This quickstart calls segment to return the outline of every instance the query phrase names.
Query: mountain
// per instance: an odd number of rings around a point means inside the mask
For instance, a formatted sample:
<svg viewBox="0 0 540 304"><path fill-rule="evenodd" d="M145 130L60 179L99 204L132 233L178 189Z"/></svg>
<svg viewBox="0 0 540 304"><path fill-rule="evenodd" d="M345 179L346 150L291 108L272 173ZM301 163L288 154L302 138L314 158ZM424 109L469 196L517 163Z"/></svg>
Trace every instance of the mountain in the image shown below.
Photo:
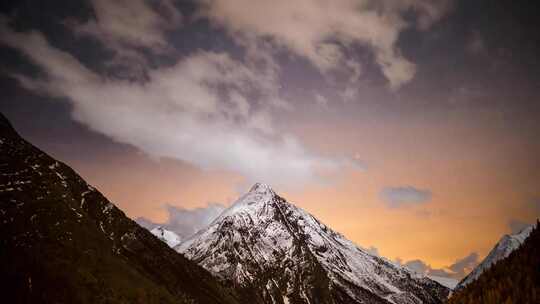
<svg viewBox="0 0 540 304"><path fill-rule="evenodd" d="M174 232L166 229L160 226L159 227L153 228L150 232L154 235L159 239L164 242L170 247L174 247L181 243L181 237L179 236Z"/></svg>
<svg viewBox="0 0 540 304"><path fill-rule="evenodd" d="M448 295L448 289L428 278L415 276L412 272L385 259L371 254L364 250L334 231L303 210L289 203L265 184L255 184L248 193L244 195L209 225L176 247L178 251L210 271L223 280L226 285L235 287L241 296L241 303L369 303L375 304L384 303L441 303Z"/></svg>
<svg viewBox="0 0 540 304"><path fill-rule="evenodd" d="M218 303L229 304L238 303L234 295L227 289L220 285L210 273L170 248L145 229L136 224L97 190L88 184L68 166L54 159L21 138L6 119L0 113L0 282L0 291L3 303L202 303Z"/></svg>
<svg viewBox="0 0 540 304"><path fill-rule="evenodd" d="M530 234L533 229L532 225L523 229L517 234L512 234L503 236L482 262L469 274L459 282L455 289L456 290L461 289L475 280L484 272L497 262L509 256L514 250L518 249L521 245L527 238Z"/></svg>
<svg viewBox="0 0 540 304"><path fill-rule="evenodd" d="M489 268L484 270L476 279L455 292L448 301L448 304L533 304L540 303L540 237L539 222L537 222L536 227L530 231L530 236L524 240L523 244L509 254L506 258L502 258Z"/></svg>

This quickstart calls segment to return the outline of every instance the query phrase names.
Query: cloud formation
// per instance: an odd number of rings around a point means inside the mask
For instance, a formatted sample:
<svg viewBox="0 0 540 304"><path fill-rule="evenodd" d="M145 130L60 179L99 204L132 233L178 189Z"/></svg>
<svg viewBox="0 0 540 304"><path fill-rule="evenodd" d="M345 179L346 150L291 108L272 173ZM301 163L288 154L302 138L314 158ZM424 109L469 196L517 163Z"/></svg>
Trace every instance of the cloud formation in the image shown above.
<svg viewBox="0 0 540 304"><path fill-rule="evenodd" d="M432 197L431 191L424 189L420 189L410 186L404 186L402 187L387 187L382 190L380 194L381 198L387 203L389 207L393 208L397 208L409 205L425 203L430 201Z"/></svg>
<svg viewBox="0 0 540 304"><path fill-rule="evenodd" d="M423 261L418 259L409 261L403 263L399 260L397 260L397 263L402 265L415 272L425 276L433 276L446 278L450 278L460 280L463 278L479 264L479 257L477 253L473 252L465 257L457 260L452 264L446 267L442 268L433 268L428 264Z"/></svg>
<svg viewBox="0 0 540 304"><path fill-rule="evenodd" d="M466 44L466 51L470 53L470 54L477 55L482 53L486 51L486 45L484 40L481 34L477 31L473 31L470 35Z"/></svg>
<svg viewBox="0 0 540 304"><path fill-rule="evenodd" d="M168 48L168 43L165 37L165 31L179 25L182 18L180 13L174 6L172 0L165 0L152 3L142 0L92 0L91 3L94 10L95 18L81 24L77 24L75 31L82 34L91 36L103 42L106 47L125 50L120 46L143 47L154 50Z"/></svg>
<svg viewBox="0 0 540 304"><path fill-rule="evenodd" d="M429 28L432 23L440 19L450 8L450 0L408 0L404 1L382 0L341 0L337 1L299 0L292 5L286 0L267 1L263 0L204 0L200 14L226 29L243 44L258 39L269 40L277 46L289 50L311 62L324 73L337 68L344 67L349 70L352 79L357 78L360 71L358 62L346 56L345 50L357 45L366 46L372 50L376 61L388 81L391 88L396 89L412 79L416 69L414 64L403 56L396 45L400 32L413 25L423 30ZM407 13L413 13L415 17L413 22L403 16Z"/></svg>
<svg viewBox="0 0 540 304"><path fill-rule="evenodd" d="M167 31L171 30L181 25L182 17L181 13L176 9L172 0L155 1L133 0L91 0L90 2L94 13L92 18L83 22L75 19L65 20L65 24L79 37L89 37L100 42L103 47L114 52L114 57L106 63L109 70L119 76L132 79L140 79L144 77L148 67L148 61L145 55L144 51L161 54L174 52L169 45L166 35Z"/></svg>
<svg viewBox="0 0 540 304"><path fill-rule="evenodd" d="M322 107L326 107L328 106L328 102L327 98L322 95L317 93L316 95L315 93L315 103L320 106Z"/></svg>
<svg viewBox="0 0 540 304"><path fill-rule="evenodd" d="M368 252L373 255L377 256L381 256L380 255L378 250L379 249L373 246L368 247L370 248L366 248L367 252Z"/></svg>
<svg viewBox="0 0 540 304"><path fill-rule="evenodd" d="M463 258L458 260L453 264L448 267L455 274L460 278L465 276L466 275L476 267L479 263L479 255L475 252L474 252Z"/></svg>
<svg viewBox="0 0 540 304"><path fill-rule="evenodd" d="M167 205L168 219L165 223L159 223L153 222L143 217L135 219L138 224L150 230L158 226L164 227L165 229L170 230L178 234L182 238L186 238L192 235L209 224L222 212L225 210L225 205L212 203L207 206L193 209L189 209Z"/></svg>
<svg viewBox="0 0 540 304"><path fill-rule="evenodd" d="M25 88L43 93L66 98L72 104L72 117L95 131L106 135L119 142L130 144L155 157L168 157L185 161L206 169L228 170L239 173L251 181L263 181L277 185L298 184L321 179L321 172L338 169L345 161L321 157L307 151L293 136L277 132L272 117L288 103L279 96L279 86L273 74L236 60L224 53L199 51L185 57L172 66L149 71L147 81L141 83L118 79L103 77L91 71L70 54L53 47L40 32L14 32L5 23L0 26L0 42L20 51L46 72L46 79L35 79L20 75L13 75Z"/></svg>

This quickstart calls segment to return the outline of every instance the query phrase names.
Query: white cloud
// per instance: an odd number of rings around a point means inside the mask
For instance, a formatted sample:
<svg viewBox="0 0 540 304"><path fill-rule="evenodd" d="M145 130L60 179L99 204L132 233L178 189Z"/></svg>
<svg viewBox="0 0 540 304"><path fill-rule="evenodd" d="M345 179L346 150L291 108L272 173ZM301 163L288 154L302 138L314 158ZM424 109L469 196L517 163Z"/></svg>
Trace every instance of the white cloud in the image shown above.
<svg viewBox="0 0 540 304"><path fill-rule="evenodd" d="M277 111L282 111L286 102L280 98L277 84L272 74L235 60L226 54L200 51L184 58L171 67L150 71L146 82L142 83L101 77L88 69L71 55L51 46L40 32L24 33L13 32L4 24L0 29L0 41L19 50L47 73L47 79L30 79L20 75L16 76L26 88L65 97L72 105L72 117L93 130L106 135L119 142L130 144L153 156L179 159L207 169L229 170L240 173L250 181L262 181L276 185L299 184L320 179L320 173L339 168L343 162L321 157L307 151L292 135L278 133L272 120Z"/></svg>
<svg viewBox="0 0 540 304"><path fill-rule="evenodd" d="M69 19L64 22L78 36L90 37L99 41L106 48L114 51L114 57L105 64L117 75L131 79L143 79L147 70L148 62L142 50L146 50L158 54L172 53L174 49L169 46L166 35L167 31L179 26L183 18L174 5L172 0L153 1L137 0L91 0L94 16L85 22L74 19Z"/></svg>
<svg viewBox="0 0 540 304"><path fill-rule="evenodd" d="M323 107L327 107L328 106L328 102L327 98L320 94L316 93L315 96L315 102L319 105Z"/></svg>
<svg viewBox="0 0 540 304"><path fill-rule="evenodd" d="M391 88L396 89L412 79L415 73L415 65L404 57L396 46L397 40L401 31L410 26L402 15L406 12L416 12L416 25L421 29L426 29L435 21L441 18L448 9L450 0L407 0L403 1L385 0L346 0L332 1L310 0L297 0L292 5L290 1L282 0L269 1L263 0L202 0L201 14L230 31L232 35L242 41L257 39L268 39L278 46L283 47L309 60L324 73L340 67L348 67L356 78L359 72L358 65L351 64L351 58L347 59L342 49L358 44L370 47L375 55L375 60L388 80Z"/></svg>
<svg viewBox="0 0 540 304"><path fill-rule="evenodd" d="M384 187L380 193L381 198L387 203L389 207L393 208L397 208L411 205L416 204L420 204L428 202L432 199L432 194L430 190L426 189L420 189L410 186L404 186L400 187Z"/></svg>
<svg viewBox="0 0 540 304"><path fill-rule="evenodd" d="M136 221L142 226L150 230L158 226L161 226L178 234L180 237L185 238L192 235L209 224L220 214L224 211L226 207L223 204L210 204L206 207L202 207L191 209L189 209L167 205L168 219L162 223L153 222L145 218L137 218Z"/></svg>
<svg viewBox="0 0 540 304"><path fill-rule="evenodd" d="M157 1L153 8L148 2L143 0L92 0L91 3L95 14L95 18L88 21L75 27L75 31L81 34L90 35L103 42L106 47L111 47L116 48L122 45L145 47L151 49L155 49L166 48L168 45L164 35L165 30L170 29L179 24L181 20L181 15L170 0Z"/></svg>

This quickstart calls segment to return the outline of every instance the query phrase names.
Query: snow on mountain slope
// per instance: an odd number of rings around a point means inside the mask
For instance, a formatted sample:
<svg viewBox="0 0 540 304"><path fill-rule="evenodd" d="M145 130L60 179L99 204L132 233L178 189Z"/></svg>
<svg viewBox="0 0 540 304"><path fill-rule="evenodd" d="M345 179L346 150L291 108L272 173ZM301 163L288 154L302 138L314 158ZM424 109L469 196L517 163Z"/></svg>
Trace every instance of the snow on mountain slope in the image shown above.
<svg viewBox="0 0 540 304"><path fill-rule="evenodd" d="M175 232L165 229L164 228L160 226L153 229L150 232L164 242L170 247L172 248L179 244L181 241L181 237L176 234Z"/></svg>
<svg viewBox="0 0 540 304"><path fill-rule="evenodd" d="M429 275L428 277L433 280L439 283L444 286L448 287L450 289L454 289L459 282L458 280L451 278L439 276Z"/></svg>
<svg viewBox="0 0 540 304"><path fill-rule="evenodd" d="M518 234L512 234L503 236L500 240L481 263L468 275L456 286L455 290L459 290L475 280L485 271L497 262L509 256L511 252L517 249L528 237L533 229L533 225L523 228Z"/></svg>
<svg viewBox="0 0 540 304"><path fill-rule="evenodd" d="M244 291L244 301L254 303L441 303L448 293L448 289L430 279L418 277L404 267L400 267L385 259L371 254L332 230L305 211L289 203L275 193L269 186L262 184L255 184L251 190L226 210L207 227L177 246L176 249L209 270L229 284Z"/></svg>

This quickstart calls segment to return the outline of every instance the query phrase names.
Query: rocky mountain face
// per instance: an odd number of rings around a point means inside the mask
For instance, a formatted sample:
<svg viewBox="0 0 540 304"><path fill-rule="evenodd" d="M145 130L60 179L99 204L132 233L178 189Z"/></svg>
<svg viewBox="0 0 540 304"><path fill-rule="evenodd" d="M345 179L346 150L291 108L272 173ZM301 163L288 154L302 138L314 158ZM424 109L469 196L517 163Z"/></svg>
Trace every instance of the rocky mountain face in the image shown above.
<svg viewBox="0 0 540 304"><path fill-rule="evenodd" d="M0 291L3 303L222 303L238 303L232 292L222 287L210 273L170 248L145 229L140 227L66 165L52 158L21 138L0 113L0 280Z"/></svg>
<svg viewBox="0 0 540 304"><path fill-rule="evenodd" d="M523 229L517 234L512 234L503 236L486 257L477 267L461 281L458 284L455 288L456 291L465 287L465 286L478 279L480 275L496 263L501 260L507 257L514 251L520 247L529 236L534 227L533 225L532 225Z"/></svg>
<svg viewBox="0 0 540 304"><path fill-rule="evenodd" d="M356 245L331 229L303 210L289 203L266 185L256 184L252 189L225 211L207 227L177 246L176 249L220 278L228 285L238 289L243 303L358 303L386 304L440 303L447 297L449 289L425 277L419 277L412 272L385 259L371 254Z"/></svg>

